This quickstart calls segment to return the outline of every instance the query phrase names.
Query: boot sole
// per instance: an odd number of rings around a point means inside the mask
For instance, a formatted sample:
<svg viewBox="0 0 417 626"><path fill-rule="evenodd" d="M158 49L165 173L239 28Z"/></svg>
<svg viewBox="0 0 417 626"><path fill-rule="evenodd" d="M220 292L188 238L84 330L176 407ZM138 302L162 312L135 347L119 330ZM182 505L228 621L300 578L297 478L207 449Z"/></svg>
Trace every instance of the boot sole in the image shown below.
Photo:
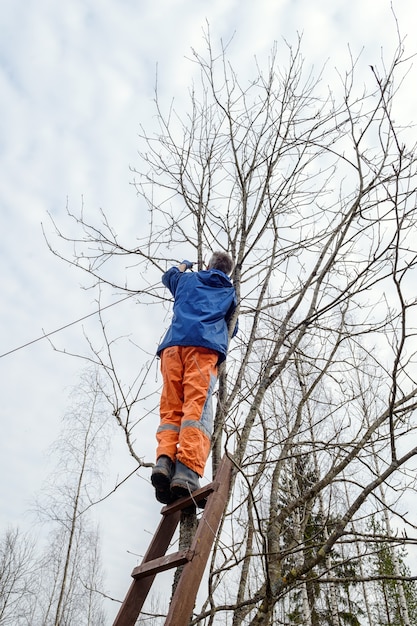
<svg viewBox="0 0 417 626"><path fill-rule="evenodd" d="M200 486L193 486L188 483L176 482L172 481L170 486L173 493L178 497L187 496L191 494L200 488Z"/></svg>
<svg viewBox="0 0 417 626"><path fill-rule="evenodd" d="M156 472L151 474L151 482L154 487L163 490L168 490L169 492L170 486L170 478L167 474L160 472Z"/></svg>

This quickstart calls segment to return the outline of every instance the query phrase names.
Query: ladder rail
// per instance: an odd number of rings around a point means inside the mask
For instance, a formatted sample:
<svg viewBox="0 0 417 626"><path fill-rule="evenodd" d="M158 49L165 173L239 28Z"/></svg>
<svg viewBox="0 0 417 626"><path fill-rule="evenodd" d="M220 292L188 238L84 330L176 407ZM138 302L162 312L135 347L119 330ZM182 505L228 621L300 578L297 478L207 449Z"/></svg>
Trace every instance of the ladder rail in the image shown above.
<svg viewBox="0 0 417 626"><path fill-rule="evenodd" d="M228 457L224 456L221 461L216 476L218 488L209 499L193 539L190 549L193 553L193 559L185 564L170 604L169 610L165 622L165 626L186 626L189 622L194 607L197 594L220 523L227 501L229 493L232 464Z"/></svg>

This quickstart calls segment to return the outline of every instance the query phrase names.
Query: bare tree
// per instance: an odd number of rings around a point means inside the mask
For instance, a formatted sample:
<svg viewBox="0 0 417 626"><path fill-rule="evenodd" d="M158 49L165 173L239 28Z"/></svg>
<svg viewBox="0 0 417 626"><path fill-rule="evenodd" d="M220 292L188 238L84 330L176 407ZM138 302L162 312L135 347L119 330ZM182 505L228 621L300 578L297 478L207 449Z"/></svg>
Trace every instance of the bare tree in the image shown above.
<svg viewBox="0 0 417 626"><path fill-rule="evenodd" d="M196 74L187 110L166 109L156 89L155 98L158 126L154 133L141 129L139 163L134 171L136 192L148 211L147 231L133 243L122 243L105 215L100 222L70 214L81 231L79 238L69 237L55 224L61 246L49 245L53 251L84 271L99 289L125 290L143 306L164 301L158 275L172 260L193 255L201 267L208 249L227 249L236 261L233 279L239 298L240 331L220 372L212 458L215 470L223 453L233 455L235 471L229 509L216 542L210 569L207 599L193 617L192 623L289 624L288 599L301 591L305 623L311 623L321 595L308 596L307 589L321 588L330 600L329 624L343 624L342 591L368 580L360 566L349 570L372 550L372 537L366 530L366 520L376 512L388 511L394 525L408 528L402 543L415 543L415 524L402 500L414 492L414 478L410 471L417 452L414 442L417 400L415 335L416 205L416 148L411 127L396 121L398 93L407 74L408 62L401 39L392 60L367 67L365 86L359 79L361 59L352 57L349 69L332 74L330 87L325 88L326 68L316 76L303 59L300 42L286 46L287 58L283 63L283 50L275 44L264 69L255 61L252 76L234 68L225 46L215 51L207 31L204 54L193 51ZM101 365L114 386L109 398L118 422L124 429L130 454L141 460L140 444L134 440L131 418L135 404L156 412L157 395L144 393L151 357L143 358L139 376L122 385L114 338L109 338L102 320L106 351L92 350L90 358ZM130 269L118 275L121 260L130 259L136 275L142 269L142 288L134 288ZM298 469L311 462L315 470L302 482ZM72 256L65 252L65 241L76 251ZM384 485L384 501L378 496Z"/></svg>
<svg viewBox="0 0 417 626"><path fill-rule="evenodd" d="M27 535L22 534L18 528L11 528L6 530L0 541L0 624L3 626L23 623L28 614L30 600L34 590L32 582L36 568L36 564L33 540Z"/></svg>
<svg viewBox="0 0 417 626"><path fill-rule="evenodd" d="M102 584L98 533L88 516L89 507L99 498L101 479L100 465L108 446L108 419L103 407L101 382L97 372L87 370L81 377L79 386L73 391L70 409L66 413L60 438L53 445L57 458L56 472L51 477L41 496L37 507L40 518L49 527L47 547L40 563L40 580L37 605L37 624L63 626L77 623L89 626L103 626L104 618L100 597L95 590L100 589Z"/></svg>

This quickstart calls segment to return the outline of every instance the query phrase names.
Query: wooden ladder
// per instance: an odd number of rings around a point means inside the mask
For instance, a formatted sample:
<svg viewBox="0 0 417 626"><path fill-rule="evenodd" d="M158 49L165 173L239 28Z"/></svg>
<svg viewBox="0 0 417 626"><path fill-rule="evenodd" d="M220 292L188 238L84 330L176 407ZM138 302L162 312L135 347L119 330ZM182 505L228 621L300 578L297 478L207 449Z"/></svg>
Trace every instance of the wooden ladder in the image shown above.
<svg viewBox="0 0 417 626"><path fill-rule="evenodd" d="M186 626L191 616L198 590L208 559L227 501L230 484L232 465L230 458L224 455L220 463L214 481L206 486L194 492L191 496L182 498L164 507L161 511L162 519L143 559L141 565L135 568L131 575L133 580L112 626L134 626L139 616L144 603L157 573L182 565L184 566L173 596L165 622L165 626ZM166 555L166 553L181 517L181 511L207 499L205 507L190 548Z"/></svg>

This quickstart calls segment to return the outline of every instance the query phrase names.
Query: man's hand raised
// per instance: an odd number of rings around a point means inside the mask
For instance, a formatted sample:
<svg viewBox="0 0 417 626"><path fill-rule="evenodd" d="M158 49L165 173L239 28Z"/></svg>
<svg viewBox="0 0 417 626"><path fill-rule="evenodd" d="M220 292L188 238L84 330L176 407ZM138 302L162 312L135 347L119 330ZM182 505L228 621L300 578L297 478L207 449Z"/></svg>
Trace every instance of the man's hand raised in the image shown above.
<svg viewBox="0 0 417 626"><path fill-rule="evenodd" d="M193 262L187 260L183 260L180 265L185 265L185 269L187 270L187 269L191 270L193 266Z"/></svg>

